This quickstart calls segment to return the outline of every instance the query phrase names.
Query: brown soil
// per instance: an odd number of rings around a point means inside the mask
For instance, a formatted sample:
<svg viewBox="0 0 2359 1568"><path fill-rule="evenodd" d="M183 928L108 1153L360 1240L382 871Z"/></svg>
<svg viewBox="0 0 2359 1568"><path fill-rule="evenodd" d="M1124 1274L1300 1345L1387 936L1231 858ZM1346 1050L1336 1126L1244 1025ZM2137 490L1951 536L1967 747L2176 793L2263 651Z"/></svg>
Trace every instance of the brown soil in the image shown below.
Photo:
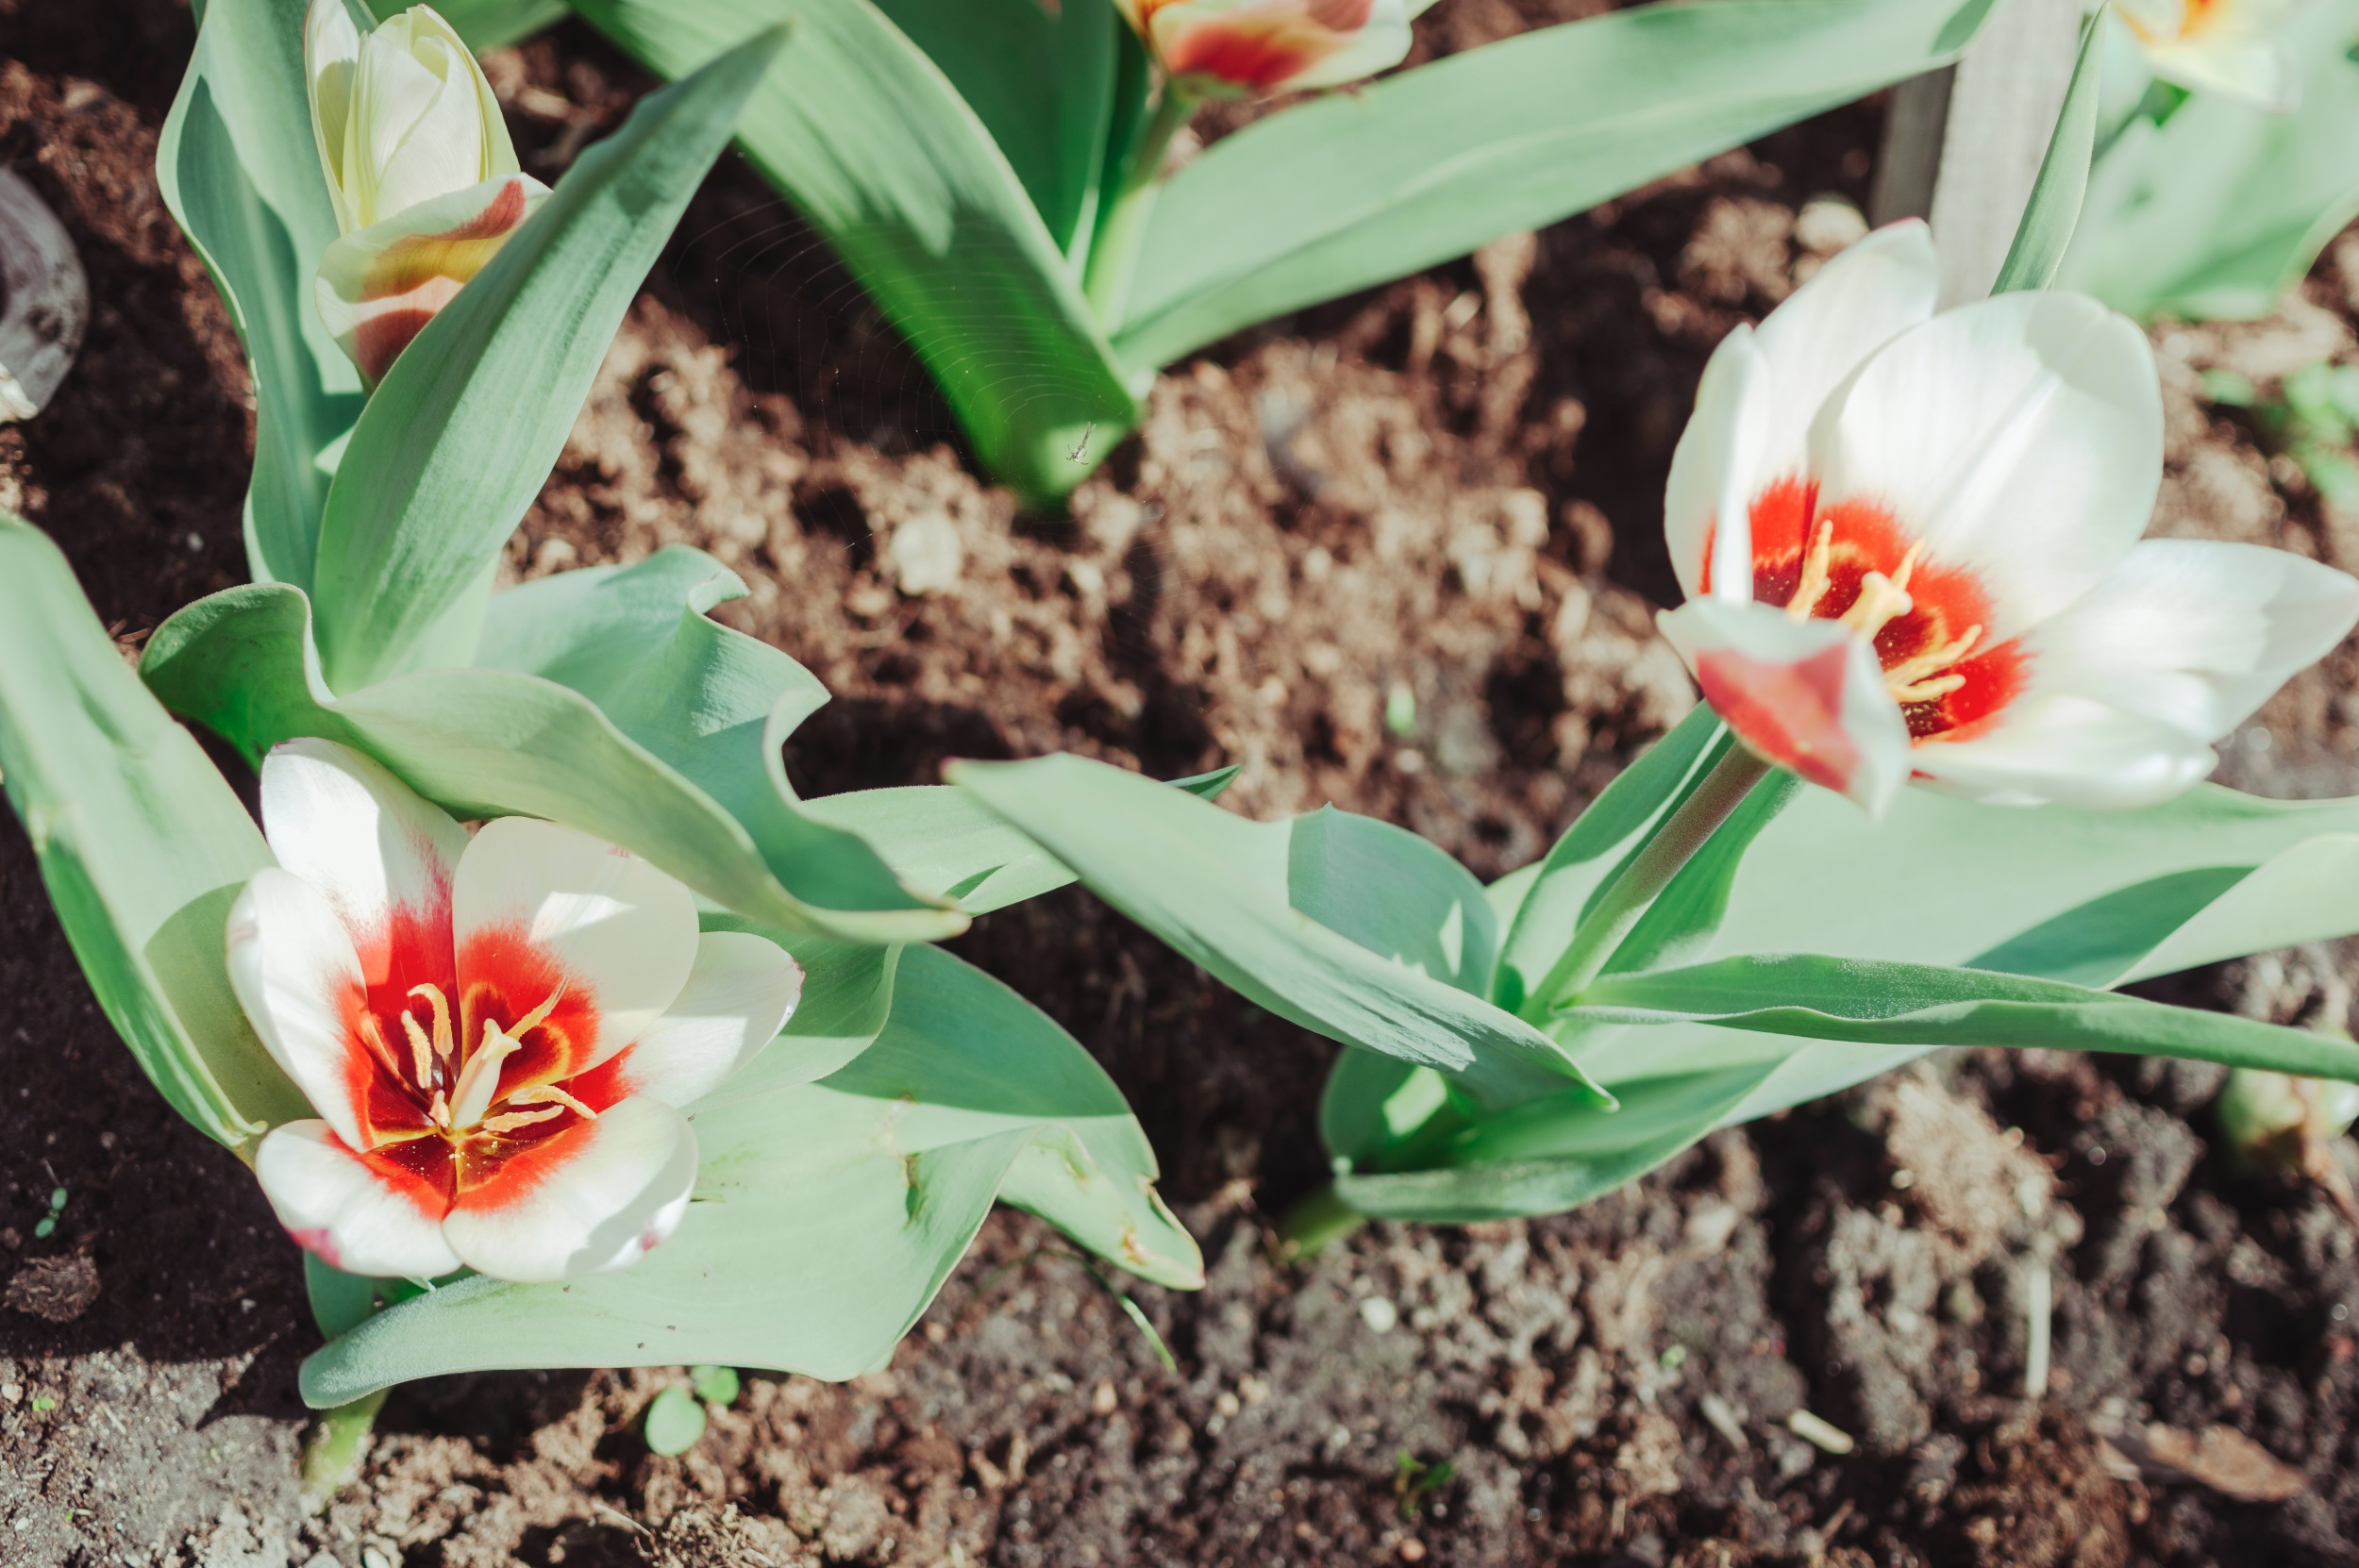
<svg viewBox="0 0 2359 1568"><path fill-rule="evenodd" d="M245 1173L171 1117L96 1014L14 826L0 832L0 1560L9 1563L546 1563L1917 1564L2343 1563L2359 1560L2353 1235L2314 1191L2234 1177L2208 1150L2210 1072L2039 1055L1959 1057L1711 1141L1647 1181L1568 1217L1464 1228L1374 1226L1305 1270L1270 1261L1265 1218L1318 1177L1312 1108L1332 1047L1244 1004L1076 892L995 915L959 945L1066 1022L1137 1104L1212 1268L1200 1295L1135 1291L1180 1360L1168 1376L1107 1294L1021 1216L998 1216L889 1371L841 1387L760 1376L687 1456L651 1458L633 1422L677 1370L448 1378L394 1396L361 1479L317 1519L296 1498L294 1364L314 1343L295 1260ZM520 575L695 543L737 566L754 592L724 614L807 661L839 696L793 741L789 765L810 792L930 779L941 759L1077 749L1167 775L1242 762L1231 804L1260 816L1332 802L1412 825L1490 876L1532 859L1621 762L1693 701L1648 619L1667 587L1657 513L1664 472L1704 357L1728 325L1768 309L1816 261L1808 198L1864 195L1879 106L1815 121L1533 238L1263 329L1171 370L1144 426L1061 518L1024 517L961 458L922 374L767 192L734 166L714 175L621 336L560 468L511 551ZM225 314L158 201L148 165L191 32L171 3L0 0L0 144L67 219L98 305L83 361L42 420L0 431L0 499L50 529L125 640L238 575L248 394ZM2359 520L2330 515L2241 420L2200 401L2198 370L2232 367L2266 384L2308 359L2354 357L2359 234L2269 323L2158 333L2172 425L2161 529L2271 542L2359 566ZM571 27L494 62L527 155L546 174L619 115L642 79ZM2226 747L2234 781L2276 794L2359 790L2349 648ZM2162 994L2282 1019L2349 1015L2353 955L2341 945L2270 956L2168 983ZM2128 1460L2147 1423L2242 1432L2300 1473L2289 1499L2251 1504ZM1445 0L1423 46L1452 49L1589 7ZM2029 1294L2044 1260L2056 1309L2048 1397L2022 1401ZM1838 1457L1791 1433L1804 1410L1856 1440Z"/></svg>

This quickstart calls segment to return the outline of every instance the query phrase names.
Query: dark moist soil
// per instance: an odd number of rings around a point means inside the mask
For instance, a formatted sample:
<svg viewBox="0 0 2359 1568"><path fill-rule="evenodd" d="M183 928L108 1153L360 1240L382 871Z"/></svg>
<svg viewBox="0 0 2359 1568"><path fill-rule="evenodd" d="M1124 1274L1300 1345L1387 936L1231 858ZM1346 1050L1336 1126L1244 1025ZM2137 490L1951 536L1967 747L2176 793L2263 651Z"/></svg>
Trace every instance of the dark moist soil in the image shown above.
<svg viewBox="0 0 2359 1568"><path fill-rule="evenodd" d="M958 945L1072 1027L1137 1105L1211 1267L1200 1295L1134 1289L1180 1362L1168 1376L1112 1299L1025 1217L998 1215L889 1370L841 1387L759 1375L687 1456L651 1458L634 1421L678 1369L449 1378L397 1393L360 1480L317 1518L299 1506L294 1366L313 1343L296 1261L246 1173L172 1117L95 1011L12 824L0 844L0 1560L11 1564L2322 1564L2359 1561L2353 1232L2314 1189L2234 1176L2211 1150L2213 1071L2039 1054L1955 1056L1708 1142L1647 1180L1571 1216L1462 1228L1373 1226L1302 1270L1271 1262L1267 1220L1319 1176L1312 1108L1333 1048L1245 1005L1076 891L998 913ZM1865 199L1880 103L1814 121L1531 238L1259 330L1169 370L1144 426L1059 518L1027 516L975 476L921 371L771 194L733 163L711 177L617 342L560 466L510 551L518 576L638 557L677 539L729 560L752 591L723 615L804 659L838 695L790 743L790 770L808 792L929 780L943 758L1078 750L1168 776L1237 761L1233 806L1262 816L1333 803L1414 826L1489 876L1533 859L1616 768L1694 700L1648 620L1669 587L1658 530L1663 476L1705 355L1730 325L1766 311L1848 234L1821 197ZM48 528L126 646L188 600L237 581L251 402L226 317L159 201L149 166L192 29L169 0L0 2L0 148L62 214L89 265L96 311L81 363L39 421L0 430L0 500ZM2269 322L2157 331L2171 428L2159 531L2263 541L2359 567L2359 519L2331 514L2239 416L2200 401L2199 371L2232 368L2266 387L2310 360L2358 358L2359 233ZM644 79L571 25L490 62L530 166L547 177L618 119ZM2225 746L2231 780L2280 795L2359 791L2348 647ZM2165 983L2156 993L2282 1020L2349 1021L2354 953L2342 944L2273 955ZM1595 7L1442 0L1419 48L1446 52ZM2032 1300L2045 1276L2055 1334L2045 1399L2022 1400ZM1848 1455L1794 1435L1798 1410L1849 1434Z"/></svg>

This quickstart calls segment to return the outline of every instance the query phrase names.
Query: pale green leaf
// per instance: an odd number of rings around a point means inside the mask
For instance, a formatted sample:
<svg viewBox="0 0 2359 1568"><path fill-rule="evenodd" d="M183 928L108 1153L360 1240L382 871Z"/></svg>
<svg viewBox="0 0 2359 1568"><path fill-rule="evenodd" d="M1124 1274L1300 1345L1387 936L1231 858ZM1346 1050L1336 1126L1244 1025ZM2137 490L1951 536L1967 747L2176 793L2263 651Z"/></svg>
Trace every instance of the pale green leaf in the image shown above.
<svg viewBox="0 0 2359 1568"><path fill-rule="evenodd" d="M1531 1025L1411 965L1427 953L1447 951L1443 922L1467 918L1459 903L1437 901L1426 909L1436 928L1411 952L1379 952L1316 922L1289 902L1294 823L1256 824L1115 767L1060 755L1025 763L956 763L949 776L1037 842L1110 904L1262 1007L1332 1039L1451 1072L1464 1091L1483 1103L1501 1103L1584 1087L1577 1067ZM1369 886L1363 897L1394 897L1391 887ZM1388 944L1396 932L1363 932Z"/></svg>
<svg viewBox="0 0 2359 1568"><path fill-rule="evenodd" d="M25 828L61 925L101 1007L167 1102L200 1131L246 1157L266 1127L310 1112L253 1034L227 981L225 934L230 904L254 872L275 863L257 826L201 749L142 686L86 601L65 559L38 529L0 513L0 782Z"/></svg>
<svg viewBox="0 0 2359 1568"><path fill-rule="evenodd" d="M1639 7L1519 35L1269 116L1220 141L1171 178L1153 214L1115 347L1131 363L1158 365L1256 323L1461 256L1507 230L1543 226L1726 149L1945 62L1973 36L1988 0L1716 0Z"/></svg>
<svg viewBox="0 0 2359 1568"><path fill-rule="evenodd" d="M650 1403L644 1417L643 1435L650 1453L664 1456L676 1456L686 1452L701 1438L707 1424L706 1410L690 1390L674 1385L662 1389Z"/></svg>
<svg viewBox="0 0 2359 1568"><path fill-rule="evenodd" d="M586 696L554 681L512 671L471 668L418 672L337 697L323 683L308 640L308 607L300 592L280 585L253 585L209 596L171 618L149 641L141 672L167 706L234 742L251 758L297 735L334 740L373 755L423 794L463 818L522 813L560 821L637 852L725 909L773 926L859 942L931 941L964 928L965 917L895 889L892 902L864 902L868 878L813 880L788 887L745 826L683 774L626 734ZM790 868L837 863L786 859Z"/></svg>
<svg viewBox="0 0 2359 1568"><path fill-rule="evenodd" d="M1860 1044L2049 1048L2184 1058L2300 1075L2359 1080L2359 1044L2312 1030L2284 1027L2220 1012L2169 1006L2058 982L1955 967L1844 959L1814 954L1754 954L1687 968L1602 978L1586 991L1575 1013L1621 1022L1710 1024L1719 1027Z"/></svg>
<svg viewBox="0 0 2359 1568"><path fill-rule="evenodd" d="M319 320L311 285L322 252L339 232L312 137L301 55L304 0L210 0L185 78L158 142L157 169L159 191L225 297L254 373L256 412L255 462L243 517L249 567L256 578L311 586L319 525L338 447L363 406L359 375Z"/></svg>
<svg viewBox="0 0 2359 1568"><path fill-rule="evenodd" d="M2059 116L2016 235L1992 289L1993 293L2047 288L2057 273L2079 221L2095 148L2103 61L2100 28L2105 15L2093 11L2083 22L2077 58Z"/></svg>
<svg viewBox="0 0 2359 1568"><path fill-rule="evenodd" d="M750 104L738 130L745 155L825 239L931 373L985 464L1029 500L1060 496L1101 459L1137 416L1133 387L1093 320L1060 246L1011 164L947 76L869 0L578 0L578 9L627 52L661 75L677 77L761 26L792 19L796 41Z"/></svg>
<svg viewBox="0 0 2359 1568"><path fill-rule="evenodd" d="M2133 315L2250 318L2267 315L2307 271L2320 250L2359 210L2359 0L2320 0L2299 10L2280 30L2300 72L2300 102L2291 114L2281 114L2217 93L2196 92L2158 125L2147 117L2132 121L2100 156L2092 174L2083 216L2055 284L2091 293Z"/></svg>

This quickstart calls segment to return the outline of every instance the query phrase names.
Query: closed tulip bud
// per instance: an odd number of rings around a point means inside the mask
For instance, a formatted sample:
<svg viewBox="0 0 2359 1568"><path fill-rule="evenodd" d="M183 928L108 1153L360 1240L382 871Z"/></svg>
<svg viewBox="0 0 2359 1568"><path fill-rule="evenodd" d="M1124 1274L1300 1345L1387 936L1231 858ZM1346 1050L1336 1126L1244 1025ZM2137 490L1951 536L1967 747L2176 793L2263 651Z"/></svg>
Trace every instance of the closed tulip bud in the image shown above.
<svg viewBox="0 0 2359 1568"><path fill-rule="evenodd" d="M1364 77L1400 62L1411 45L1410 19L1432 0L1117 0L1117 4L1167 75L1184 82L1196 96L1257 95L1335 85Z"/></svg>
<svg viewBox="0 0 2359 1568"><path fill-rule="evenodd" d="M305 61L316 146L341 233L323 257L316 287L319 309L337 341L374 387L412 337L482 268L548 193L545 186L523 174L491 85L457 31L429 7L418 5L363 34L341 0L313 0L305 24Z"/></svg>

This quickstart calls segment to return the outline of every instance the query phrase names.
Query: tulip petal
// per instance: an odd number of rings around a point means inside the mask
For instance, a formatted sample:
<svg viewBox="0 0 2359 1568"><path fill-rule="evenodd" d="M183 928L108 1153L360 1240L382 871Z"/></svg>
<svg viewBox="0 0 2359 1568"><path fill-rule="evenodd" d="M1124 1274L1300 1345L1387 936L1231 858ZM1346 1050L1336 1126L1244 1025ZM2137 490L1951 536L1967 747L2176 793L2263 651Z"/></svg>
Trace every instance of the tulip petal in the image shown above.
<svg viewBox="0 0 2359 1568"><path fill-rule="evenodd" d="M2146 338L2133 323L2084 296L2045 291L2004 294L1945 313L1900 335L1873 356L1819 418L1811 434L1813 469L1820 480L1819 511L1855 501L1887 511L1904 536L1925 542L1928 564L1970 572L1989 595L1988 643L2003 642L2078 600L2118 564L2147 525L2159 485L2162 445L2159 383Z"/></svg>
<svg viewBox="0 0 2359 1568"><path fill-rule="evenodd" d="M547 188L529 176L508 174L421 203L331 242L323 256L314 290L319 311L334 339L373 388L417 333L475 277L549 194Z"/></svg>
<svg viewBox="0 0 2359 1568"><path fill-rule="evenodd" d="M647 1099L629 1099L527 1148L503 1163L479 1186L461 1192L443 1228L460 1259L479 1272L510 1280L539 1282L576 1277L627 1266L676 1230L694 1185L697 1162L696 1135L678 1109Z"/></svg>
<svg viewBox="0 0 2359 1568"><path fill-rule="evenodd" d="M702 935L694 970L678 999L635 1045L609 1063L605 1080L589 1086L577 1081L574 1091L594 1104L642 1096L684 1109L719 1088L778 1035L799 999L804 976L799 965L774 942L747 932L714 932Z"/></svg>
<svg viewBox="0 0 2359 1568"><path fill-rule="evenodd" d="M1665 492L1665 536L1674 568L1684 594L1693 600L1708 591L1722 598L1749 599L1753 592L1749 505L1768 480L1763 464L1775 391L1753 327L1740 323L1716 346L1699 381L1696 408L1675 450Z"/></svg>
<svg viewBox="0 0 2359 1568"><path fill-rule="evenodd" d="M2021 700L2008 709L2003 722L1966 740L1932 739L1913 750L1917 775L1936 789L1998 806L2055 804L2106 809L2134 809L2169 799L2202 780L2217 760L2210 747L2171 724L2125 712L2078 695L2061 692Z"/></svg>
<svg viewBox="0 0 2359 1568"><path fill-rule="evenodd" d="M1660 627L1695 674L1708 703L1753 752L1879 814L1909 776L1908 728L1868 642L1834 621L1792 619L1765 605L1700 598L1658 616Z"/></svg>
<svg viewBox="0 0 2359 1568"><path fill-rule="evenodd" d="M416 794L374 759L336 742L304 738L275 747L260 769L261 812L267 838L279 866L323 892L351 940L367 984L382 984L390 973L395 939L439 949L439 968L448 970L451 878L468 842L464 828L441 809Z"/></svg>
<svg viewBox="0 0 2359 1568"><path fill-rule="evenodd" d="M1810 460L1808 435L1818 411L1881 347L1933 316L1939 286L1938 266L1929 226L1912 218L1882 226L1834 257L1762 323L1755 341L1773 388L1760 473L1749 493L1754 496L1776 479L1802 476Z"/></svg>
<svg viewBox="0 0 2359 1568"><path fill-rule="evenodd" d="M279 1126L265 1138L256 1154L255 1172L281 1225L302 1245L333 1267L354 1275L428 1280L457 1271L461 1261L445 1238L441 1218L446 1198L435 1186L386 1159L357 1155L322 1121L303 1121Z"/></svg>
<svg viewBox="0 0 2359 1568"><path fill-rule="evenodd" d="M306 15L304 52L308 92L316 148L340 231L345 234L360 226L345 195L342 161L353 99L354 80L361 43L360 32L346 9L344 0L311 0Z"/></svg>
<svg viewBox="0 0 2359 1568"><path fill-rule="evenodd" d="M2028 635L2033 692L2065 692L2173 726L2198 742L2214 740L2239 726L2290 676L2334 649L2359 621L2359 579L2283 550L2214 541L2154 540L2139 542L2108 578L2078 604Z"/></svg>
<svg viewBox="0 0 2359 1568"><path fill-rule="evenodd" d="M1345 35L1341 46L1284 84L1288 91L1304 91L1331 87L1370 76L1400 63L1414 41L1410 25L1411 9L1399 0L1375 0L1364 22Z"/></svg>
<svg viewBox="0 0 2359 1568"><path fill-rule="evenodd" d="M2300 84L2298 69L2286 46L2274 39L2254 34L2224 32L2147 45L2148 60L2156 76L2190 90L2216 92L2275 112L2288 112L2299 105Z"/></svg>
<svg viewBox="0 0 2359 1568"><path fill-rule="evenodd" d="M232 907L227 925L227 967L234 992L266 1050L339 1137L355 1147L366 1147L367 1096L376 1070L347 1024L365 993L360 964L343 926L324 892L288 871L267 867L254 875Z"/></svg>
<svg viewBox="0 0 2359 1568"><path fill-rule="evenodd" d="M683 885L638 857L575 830L535 819L507 816L480 828L460 861L454 887L454 925L461 996L484 983L506 989L513 972L554 960L577 1028L587 1026L590 1038L574 1038L572 1059L510 1076L559 1081L635 1043L680 994L698 956L699 931L694 898ZM541 994L508 996L519 1010L539 1004Z"/></svg>

